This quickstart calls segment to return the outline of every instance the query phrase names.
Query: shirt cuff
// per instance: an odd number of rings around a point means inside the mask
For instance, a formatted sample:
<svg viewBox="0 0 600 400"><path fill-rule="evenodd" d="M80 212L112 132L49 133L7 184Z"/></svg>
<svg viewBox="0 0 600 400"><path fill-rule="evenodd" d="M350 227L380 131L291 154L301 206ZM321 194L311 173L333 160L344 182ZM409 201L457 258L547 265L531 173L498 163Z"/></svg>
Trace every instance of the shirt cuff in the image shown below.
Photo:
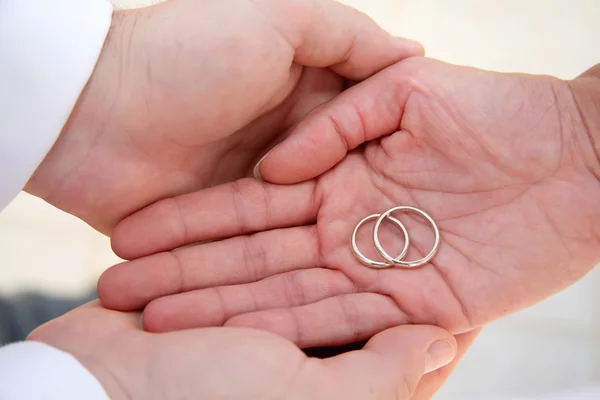
<svg viewBox="0 0 600 400"><path fill-rule="evenodd" d="M110 400L99 382L71 355L40 342L21 342L0 348L0 400L36 400L40 399L51 400Z"/></svg>
<svg viewBox="0 0 600 400"><path fill-rule="evenodd" d="M0 211L19 193L55 142L93 71L110 27L112 15L112 5L106 0L2 0L0 7Z"/></svg>

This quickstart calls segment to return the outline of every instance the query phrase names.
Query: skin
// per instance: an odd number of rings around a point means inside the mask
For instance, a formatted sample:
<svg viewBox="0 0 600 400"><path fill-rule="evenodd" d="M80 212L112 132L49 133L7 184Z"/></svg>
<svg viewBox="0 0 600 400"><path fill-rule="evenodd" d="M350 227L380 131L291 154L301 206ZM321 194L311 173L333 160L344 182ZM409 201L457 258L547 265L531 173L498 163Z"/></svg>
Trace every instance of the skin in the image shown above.
<svg viewBox="0 0 600 400"><path fill-rule="evenodd" d="M173 0L151 7L117 12L96 68L56 143L24 189L82 220L105 234L110 234L119 220L155 201L248 176L257 160L275 144L309 111L338 94L345 88L345 80L361 80L405 57L422 54L423 48L415 42L390 36L366 16L353 9L333 1L217 0Z"/></svg>
<svg viewBox="0 0 600 400"><path fill-rule="evenodd" d="M455 336L458 348L457 354L453 361L449 364L441 368L427 374L420 380L416 390L410 398L412 400L429 400L435 395L446 382L458 365L481 331L479 329Z"/></svg>
<svg viewBox="0 0 600 400"><path fill-rule="evenodd" d="M362 80L404 58L424 54L421 44L390 36L365 15L333 1L292 0L288 1L260 0L223 1L173 0L156 6L115 13L112 26L94 72L54 146L25 187L28 192L81 219L104 234L111 234L119 220L158 200L227 182L250 175L257 160L282 139L308 112L338 95L351 83ZM272 334L246 329L202 329L157 336L139 329L139 315L110 311L92 303L37 329L30 338L69 352L98 378L111 398L261 398L283 395L287 398L329 398L340 393L346 398L410 398L421 376L448 363L457 351L453 337L436 327L400 328L373 338L365 349L320 362L308 358L292 343ZM432 356L429 346L441 339L451 349L441 358ZM427 391L444 381L436 374L425 380Z"/></svg>
<svg viewBox="0 0 600 400"><path fill-rule="evenodd" d="M493 320L532 305L574 283L600 261L600 167L588 126L592 125L578 81L569 82L546 76L489 72L412 57L355 86L311 114L259 167L264 179L289 185L276 185L248 179L160 202L123 221L114 232L113 247L120 256L135 260L115 266L104 274L98 286L102 303L108 307L123 310L144 308L144 327L159 332L202 326L240 326L260 328L281 335L302 347L345 344L364 339L397 324L434 324L455 333L469 332ZM348 239L356 223L366 215L382 212L396 205L414 205L429 213L441 229L441 248L430 264L417 269L370 269L360 264L351 254ZM412 244L407 259L417 259L429 251L433 236L426 223L409 215L398 215L408 228ZM399 252L401 243L386 229L384 247ZM359 244L369 256L370 229L364 228Z"/></svg>
<svg viewBox="0 0 600 400"><path fill-rule="evenodd" d="M366 344L364 348L322 360L308 357L292 343L278 336L262 331L239 328L213 328L195 329L158 335L142 331L139 325L139 314L110 311L95 302L79 308L37 329L29 338L68 352L96 376L111 399L241 399L331 399L336 398L364 400L387 399L406 400L431 388L431 384L443 381L444 372L427 375L423 386L416 387L424 373L436 370L452 361L457 351L457 343L449 333L439 328L430 326L413 326L397 327L377 335Z"/></svg>

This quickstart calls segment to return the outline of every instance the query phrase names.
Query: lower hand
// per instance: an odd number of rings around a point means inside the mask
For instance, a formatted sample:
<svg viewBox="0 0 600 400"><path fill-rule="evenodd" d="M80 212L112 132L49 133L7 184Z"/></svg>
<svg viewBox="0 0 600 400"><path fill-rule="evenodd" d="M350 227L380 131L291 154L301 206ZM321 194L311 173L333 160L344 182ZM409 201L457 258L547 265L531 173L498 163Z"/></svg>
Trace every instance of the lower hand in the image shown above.
<svg viewBox="0 0 600 400"><path fill-rule="evenodd" d="M452 336L442 329L429 326L409 326L393 328L381 333L370 340L363 349L321 360L308 357L292 343L271 333L239 328L207 328L161 334L146 333L139 327L140 315L136 313L123 313L107 310L94 301L38 328L28 339L43 342L71 354L98 379L111 399L237 399L345 399L385 399L406 400L410 398L423 374L434 371L452 361L456 353L457 344ZM432 376L420 392L425 393L443 379Z"/></svg>

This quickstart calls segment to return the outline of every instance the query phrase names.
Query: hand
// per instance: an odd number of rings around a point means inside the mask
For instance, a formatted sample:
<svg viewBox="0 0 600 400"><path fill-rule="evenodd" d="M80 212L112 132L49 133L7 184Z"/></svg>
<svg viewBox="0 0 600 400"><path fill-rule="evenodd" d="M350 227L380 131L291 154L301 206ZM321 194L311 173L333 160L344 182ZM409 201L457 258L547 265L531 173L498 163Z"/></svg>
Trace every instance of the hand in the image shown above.
<svg viewBox="0 0 600 400"><path fill-rule="evenodd" d="M211 328L191 330L158 335L145 332L138 327L139 315L105 310L96 302L79 308L37 329L29 339L43 342L74 355L100 382L111 399L249 399L281 398L290 399L409 399L424 372L436 370L451 361L456 353L455 339L440 328L428 326L410 326L393 328L376 336L367 343L364 349L321 360L307 357L292 343L266 332L237 328Z"/></svg>
<svg viewBox="0 0 600 400"><path fill-rule="evenodd" d="M127 310L144 307L144 326L153 332L212 325L259 327L282 335L302 347L341 344L363 339L392 326L405 323L433 323L454 333L465 332L537 302L566 287L588 272L600 259L600 189L581 127L568 84L552 77L486 72L417 57L400 63L359 84L307 118L287 140L274 149L261 166L262 175L271 180L302 179L335 165L331 171L313 180L290 186L277 186L248 179L160 202L128 218L115 231L112 244L122 257L133 258L201 241L244 235L217 242L197 244L118 265L104 274L99 285L102 302L108 307ZM441 230L441 248L431 263L421 268L376 270L365 267L352 256L348 241L355 224L366 215L382 212L396 205L415 205L431 214ZM418 258L428 252L432 242L430 228L420 220L399 216L406 224L415 250L406 259ZM366 251L371 246L370 239L358 244Z"/></svg>
<svg viewBox="0 0 600 400"><path fill-rule="evenodd" d="M122 218L157 200L250 175L254 163L278 140L277 136L289 129L310 110L344 90L344 78L360 80L404 57L422 53L422 47L414 42L391 37L363 14L330 0L253 1L191 0L173 0L152 7L117 12L97 67L56 144L27 185L27 191L84 220L107 235ZM306 66L324 68L315 71Z"/></svg>

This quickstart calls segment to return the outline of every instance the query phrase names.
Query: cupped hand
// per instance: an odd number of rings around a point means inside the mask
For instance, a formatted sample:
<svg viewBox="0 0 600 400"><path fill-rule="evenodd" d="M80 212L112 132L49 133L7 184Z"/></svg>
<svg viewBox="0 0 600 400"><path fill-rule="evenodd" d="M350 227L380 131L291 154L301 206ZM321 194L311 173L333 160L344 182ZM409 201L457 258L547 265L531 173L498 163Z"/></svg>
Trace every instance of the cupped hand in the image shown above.
<svg viewBox="0 0 600 400"><path fill-rule="evenodd" d="M435 324L454 333L465 332L550 296L581 278L600 258L600 185L587 162L590 158L568 83L551 77L487 72L415 57L398 64L357 85L308 117L261 165L262 175L271 180L302 179L332 166L328 173L303 183L281 186L247 179L157 203L124 221L115 231L113 246L123 258L145 257L119 265L104 273L99 286L101 299L106 306L126 310L144 307L144 325L150 331L167 331L191 327L216 325L257 327L277 333L304 347L338 344L364 339L389 327L409 323ZM357 222L369 214L381 213L397 205L416 206L430 214L441 229L441 249L430 263L417 269L370 269L355 260L348 241ZM422 257L432 246L432 233L426 222L409 215L396 215L408 228L412 250L406 259ZM373 258L370 226L364 226L359 247ZM389 253L400 251L401 240L391 246L391 229L385 245ZM194 243L224 238L228 239L206 243Z"/></svg>
<svg viewBox="0 0 600 400"><path fill-rule="evenodd" d="M430 326L410 326L393 328L374 337L362 349L325 359L309 358L294 344L270 333L240 328L207 328L161 334L145 333L139 326L139 314L106 310L96 302L79 308L39 328L30 335L29 339L43 342L71 354L98 379L111 399L220 399L362 399L410 399L424 373L434 371L451 362L457 351L457 343L449 333L439 328Z"/></svg>
<svg viewBox="0 0 600 400"><path fill-rule="evenodd" d="M390 36L366 16L353 9L330 0L256 1L172 0L152 7L117 12L96 68L61 135L26 187L27 191L84 220L108 235L119 220L154 201L250 175L252 167L273 144L307 112L344 90L344 79L360 80L405 57L422 53L422 47L414 42Z"/></svg>

